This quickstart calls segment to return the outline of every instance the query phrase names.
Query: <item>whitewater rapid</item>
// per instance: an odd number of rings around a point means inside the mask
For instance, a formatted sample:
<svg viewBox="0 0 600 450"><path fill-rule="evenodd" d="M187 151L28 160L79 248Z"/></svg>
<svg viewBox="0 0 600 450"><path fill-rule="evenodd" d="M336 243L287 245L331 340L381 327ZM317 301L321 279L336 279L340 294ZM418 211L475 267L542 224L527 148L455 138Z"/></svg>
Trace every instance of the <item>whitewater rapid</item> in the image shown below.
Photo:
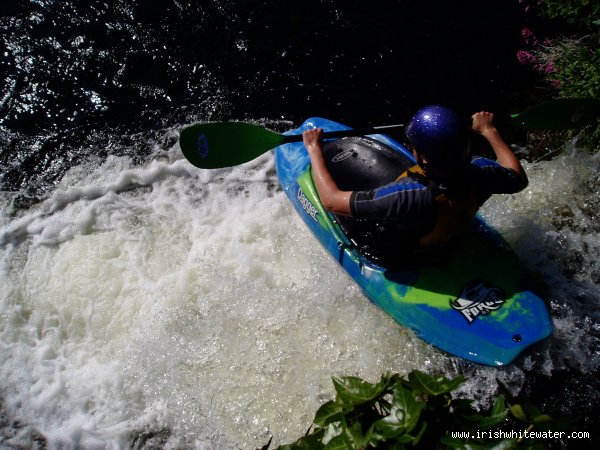
<svg viewBox="0 0 600 450"><path fill-rule="evenodd" d="M461 372L473 377L461 390L483 401L496 390L496 378L518 390L529 370L548 374L567 365L583 372L599 370L597 275L600 246L591 197L597 199L598 158L575 148L551 161L527 164L531 186L516 196L496 197L481 213L503 233L541 282L553 310L555 334L508 368L489 368L466 363L430 347L371 304L310 235L278 187L272 152L239 167L209 171L195 168L182 158L177 144L170 148L155 147L152 162L136 167L128 157L111 156L73 167L45 200L25 211L13 211L9 194L2 194L0 218L0 404L7 418L2 425L8 444L20 445L42 436L50 448L119 448L154 444L167 448L221 449L262 447L273 435L273 445L291 442L305 433L318 406L334 396L331 375L357 375L375 382L384 371L408 373L412 368L454 376ZM578 254L580 265L576 275L565 276L564 264L570 254Z"/></svg>

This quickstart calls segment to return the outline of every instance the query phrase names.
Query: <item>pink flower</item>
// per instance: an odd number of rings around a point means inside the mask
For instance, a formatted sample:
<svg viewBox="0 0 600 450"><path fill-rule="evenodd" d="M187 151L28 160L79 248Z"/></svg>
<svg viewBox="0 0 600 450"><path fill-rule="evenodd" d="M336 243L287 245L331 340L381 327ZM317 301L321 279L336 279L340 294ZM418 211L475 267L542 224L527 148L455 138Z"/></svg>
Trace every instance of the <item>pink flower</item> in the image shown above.
<svg viewBox="0 0 600 450"><path fill-rule="evenodd" d="M535 65L537 64L537 60L535 56L531 52L523 50L519 50L516 55L518 60L520 64L525 65Z"/></svg>
<svg viewBox="0 0 600 450"><path fill-rule="evenodd" d="M538 45L538 40L534 33L528 28L526 28L526 27L522 29L521 34L524 39L526 44L531 45Z"/></svg>
<svg viewBox="0 0 600 450"><path fill-rule="evenodd" d="M545 65L544 70L546 74L552 74L557 72L558 70L555 64L552 60Z"/></svg>

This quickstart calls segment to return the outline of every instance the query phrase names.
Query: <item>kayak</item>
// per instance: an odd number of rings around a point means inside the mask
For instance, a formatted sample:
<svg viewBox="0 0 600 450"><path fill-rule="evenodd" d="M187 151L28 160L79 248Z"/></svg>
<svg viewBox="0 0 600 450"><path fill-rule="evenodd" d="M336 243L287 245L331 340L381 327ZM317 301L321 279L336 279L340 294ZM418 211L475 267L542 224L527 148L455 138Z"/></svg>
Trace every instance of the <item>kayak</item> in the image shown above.
<svg viewBox="0 0 600 450"><path fill-rule="evenodd" d="M372 222L340 217L326 211L321 203L312 179L309 155L301 142L291 142L275 147L275 163L280 184L299 215L317 240L360 288L369 300L381 308L401 325L409 328L424 341L450 354L481 364L499 366L509 364L525 349L549 336L553 329L545 302L534 292L532 279L515 253L496 230L477 215L471 231L452 246L451 250L430 259L411 257L402 252L401 239L391 240L384 230L375 230ZM398 142L385 135L378 134L362 138L346 138L325 141L324 152L327 165L340 188L347 190L363 190L389 183L415 162L411 153ZM307 129L318 127L326 131L346 130L350 128L325 118L309 118L299 128L284 134L300 134Z"/></svg>

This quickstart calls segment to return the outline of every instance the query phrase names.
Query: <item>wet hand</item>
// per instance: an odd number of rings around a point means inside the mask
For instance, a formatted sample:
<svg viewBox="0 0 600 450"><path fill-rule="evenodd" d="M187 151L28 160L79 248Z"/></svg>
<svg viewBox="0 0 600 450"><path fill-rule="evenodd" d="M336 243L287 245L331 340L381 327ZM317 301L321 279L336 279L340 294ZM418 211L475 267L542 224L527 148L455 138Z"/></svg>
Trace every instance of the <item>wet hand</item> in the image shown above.
<svg viewBox="0 0 600 450"><path fill-rule="evenodd" d="M312 128L314 129L307 130L303 132L303 142L310 155L314 154L316 152L320 152L321 148L322 139L323 131L321 128Z"/></svg>
<svg viewBox="0 0 600 450"><path fill-rule="evenodd" d="M484 134L489 131L495 130L495 125L493 124L493 120L494 116L493 113L482 111L476 113L472 115L472 130L477 133Z"/></svg>

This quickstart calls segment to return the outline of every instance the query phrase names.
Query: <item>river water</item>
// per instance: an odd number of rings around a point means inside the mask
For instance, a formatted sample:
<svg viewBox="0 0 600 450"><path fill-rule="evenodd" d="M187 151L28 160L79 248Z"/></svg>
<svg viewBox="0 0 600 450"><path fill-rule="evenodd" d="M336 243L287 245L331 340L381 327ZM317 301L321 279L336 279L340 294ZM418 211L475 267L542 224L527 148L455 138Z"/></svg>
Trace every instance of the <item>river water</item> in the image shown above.
<svg viewBox="0 0 600 450"><path fill-rule="evenodd" d="M320 115L358 126L401 122L419 104L438 100L466 110L506 108L505 101L532 87L532 81L513 58L522 25L530 19L509 2L470 2L434 11L402 1L385 1L376 7L358 2L218 1L71 1L31 0L1 6L2 47L0 249L0 446L27 448L164 448L225 449L261 447L273 436L273 445L294 441L306 431L318 406L334 396L331 375L357 375L375 382L384 371L406 373L413 369L470 377L460 392L487 406L501 379L515 393L524 393L555 415L582 415L579 430L597 430L600 353L598 197L600 170L598 159L570 142L562 154L549 160L525 162L531 185L519 195L493 198L481 213L506 236L538 280L555 324L554 335L505 368L484 367L456 359L425 344L370 303L311 237L278 187L272 153L239 167L210 171L196 169L182 158L176 139L181 126L198 121L248 120L281 132L294 127L310 115ZM556 442L557 448L587 448L591 440Z"/></svg>

